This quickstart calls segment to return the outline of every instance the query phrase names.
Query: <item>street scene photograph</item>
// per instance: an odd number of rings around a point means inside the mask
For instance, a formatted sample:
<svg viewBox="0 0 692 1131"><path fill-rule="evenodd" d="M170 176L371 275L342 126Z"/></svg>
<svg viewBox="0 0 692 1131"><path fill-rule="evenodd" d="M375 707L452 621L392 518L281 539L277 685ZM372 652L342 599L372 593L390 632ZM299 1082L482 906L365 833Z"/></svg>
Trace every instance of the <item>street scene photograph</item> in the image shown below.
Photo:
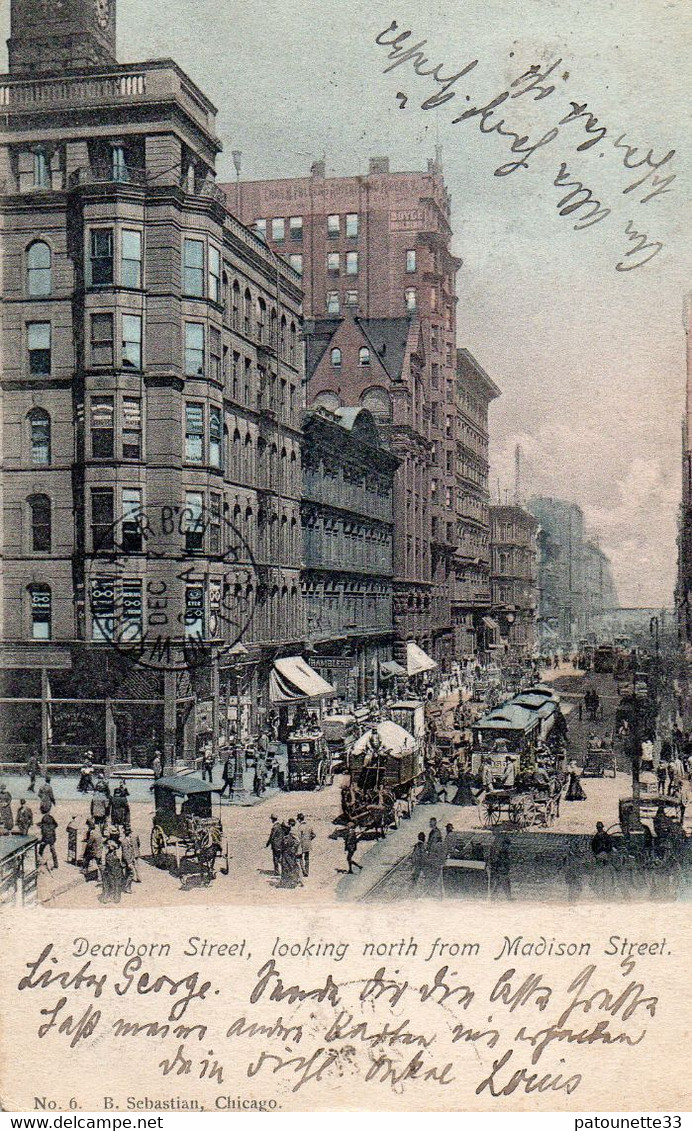
<svg viewBox="0 0 692 1131"><path fill-rule="evenodd" d="M601 69L592 26L567 37L536 4L518 32L511 5L491 28L477 3L447 28L432 5L347 5L340 20L322 4L257 6L93 0L12 0L0 28L8 50L0 65L0 371L2 455L0 637L0 906L58 910L419 901L675 902L692 896L692 311L677 143L688 120L678 104L659 112L656 85L643 60L647 32L635 23L618 58L626 13L605 13L598 34L609 68ZM660 4L660 36L684 74L675 13Z"/></svg>

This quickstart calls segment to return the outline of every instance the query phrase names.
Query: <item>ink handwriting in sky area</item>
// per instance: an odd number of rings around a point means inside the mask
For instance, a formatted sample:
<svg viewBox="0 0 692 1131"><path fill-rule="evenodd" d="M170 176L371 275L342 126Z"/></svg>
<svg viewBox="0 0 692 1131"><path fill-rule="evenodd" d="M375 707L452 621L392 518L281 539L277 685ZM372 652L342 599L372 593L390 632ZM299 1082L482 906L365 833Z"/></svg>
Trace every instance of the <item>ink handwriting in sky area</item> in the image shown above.
<svg viewBox="0 0 692 1131"><path fill-rule="evenodd" d="M650 218L635 218L634 211L650 205L674 191L676 149L658 152L654 146L635 144L625 132L612 129L586 100L571 96L567 85L570 73L561 57L547 64L533 64L488 100L475 99L469 89L482 70L479 58L472 58L458 69L435 60L425 38L418 40L410 29L401 29L395 19L376 36L375 43L387 51L385 75L400 67L409 68L414 78L433 84L419 106L424 112L450 104L452 126L475 125L482 135L497 135L507 145L507 159L493 171L496 178L510 177L542 163L556 192L554 201L558 216L569 220L578 232L609 220L609 230L619 223L615 270L624 273L646 265L664 249L664 243L648 234ZM614 165L620 182L619 192L633 210L622 224L597 187L582 179L583 156L607 156ZM552 124L546 130L537 124L534 134L523 132L513 124L512 109L518 103L547 103ZM396 98L407 104L409 95L399 91Z"/></svg>

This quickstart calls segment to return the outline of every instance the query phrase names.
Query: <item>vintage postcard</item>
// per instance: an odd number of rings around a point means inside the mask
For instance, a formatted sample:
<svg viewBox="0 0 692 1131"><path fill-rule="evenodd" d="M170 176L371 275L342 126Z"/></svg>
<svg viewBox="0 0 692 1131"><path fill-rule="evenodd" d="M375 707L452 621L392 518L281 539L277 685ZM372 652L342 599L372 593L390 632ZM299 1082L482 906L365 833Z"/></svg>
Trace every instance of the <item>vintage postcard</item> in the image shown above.
<svg viewBox="0 0 692 1131"><path fill-rule="evenodd" d="M689 121L690 14L680 2L565 0L303 4L241 0L11 0L0 15L0 321L1 475L0 706L0 1106L9 1111L104 1111L145 1118L158 1112L330 1110L665 1112L675 1128L689 1100L692 852L692 400Z"/></svg>

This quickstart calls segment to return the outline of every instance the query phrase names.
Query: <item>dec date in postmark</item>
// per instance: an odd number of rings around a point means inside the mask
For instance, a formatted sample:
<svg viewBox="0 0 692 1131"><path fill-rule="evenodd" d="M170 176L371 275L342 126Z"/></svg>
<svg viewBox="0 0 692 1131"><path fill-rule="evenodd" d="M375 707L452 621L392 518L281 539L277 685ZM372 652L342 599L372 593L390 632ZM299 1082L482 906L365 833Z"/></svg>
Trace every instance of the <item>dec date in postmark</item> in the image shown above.
<svg viewBox="0 0 692 1131"><path fill-rule="evenodd" d="M128 512L101 528L94 540L93 553L87 558L85 575L92 641L102 641L138 665L157 671L181 671L208 665L212 657L228 653L243 640L252 622L263 588L259 569L247 540L221 510L167 504Z"/></svg>

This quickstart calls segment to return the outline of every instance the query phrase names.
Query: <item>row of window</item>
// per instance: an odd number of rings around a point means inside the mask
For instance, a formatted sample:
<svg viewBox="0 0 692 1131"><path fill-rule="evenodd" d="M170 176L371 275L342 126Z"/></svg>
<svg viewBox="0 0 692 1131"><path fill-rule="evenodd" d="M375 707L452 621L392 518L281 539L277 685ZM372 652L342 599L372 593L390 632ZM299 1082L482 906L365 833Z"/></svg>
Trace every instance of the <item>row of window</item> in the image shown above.
<svg viewBox="0 0 692 1131"><path fill-rule="evenodd" d="M366 347L361 347L358 351L358 367L366 367L370 366L370 350ZM339 369L342 365L342 350L336 347L331 350L330 357L331 366Z"/></svg>
<svg viewBox="0 0 692 1131"><path fill-rule="evenodd" d="M327 253L326 260L326 267L328 275L333 276L339 276L341 272L342 258L339 252ZM358 268L359 260L357 251L348 251L344 257L344 262L345 274L353 276L358 275Z"/></svg>
<svg viewBox="0 0 692 1131"><path fill-rule="evenodd" d="M266 241L268 231L273 242L280 243L285 241L287 233L289 239L298 241L303 239L303 216L293 216L288 218L276 217L271 219L263 218L256 218L254 227L258 235ZM359 218L358 213L346 213L343 219L343 232L347 238L357 238L359 231ZM342 233L342 217L338 214L329 214L326 219L326 233L328 238L339 238Z"/></svg>
<svg viewBox="0 0 692 1131"><path fill-rule="evenodd" d="M341 310L341 300L339 291L327 291L325 301L325 306L328 314L339 314ZM417 293L416 288L407 288L404 293L404 302L406 311L413 314L417 309ZM346 291L345 298L345 306L358 306L358 296L356 291Z"/></svg>

